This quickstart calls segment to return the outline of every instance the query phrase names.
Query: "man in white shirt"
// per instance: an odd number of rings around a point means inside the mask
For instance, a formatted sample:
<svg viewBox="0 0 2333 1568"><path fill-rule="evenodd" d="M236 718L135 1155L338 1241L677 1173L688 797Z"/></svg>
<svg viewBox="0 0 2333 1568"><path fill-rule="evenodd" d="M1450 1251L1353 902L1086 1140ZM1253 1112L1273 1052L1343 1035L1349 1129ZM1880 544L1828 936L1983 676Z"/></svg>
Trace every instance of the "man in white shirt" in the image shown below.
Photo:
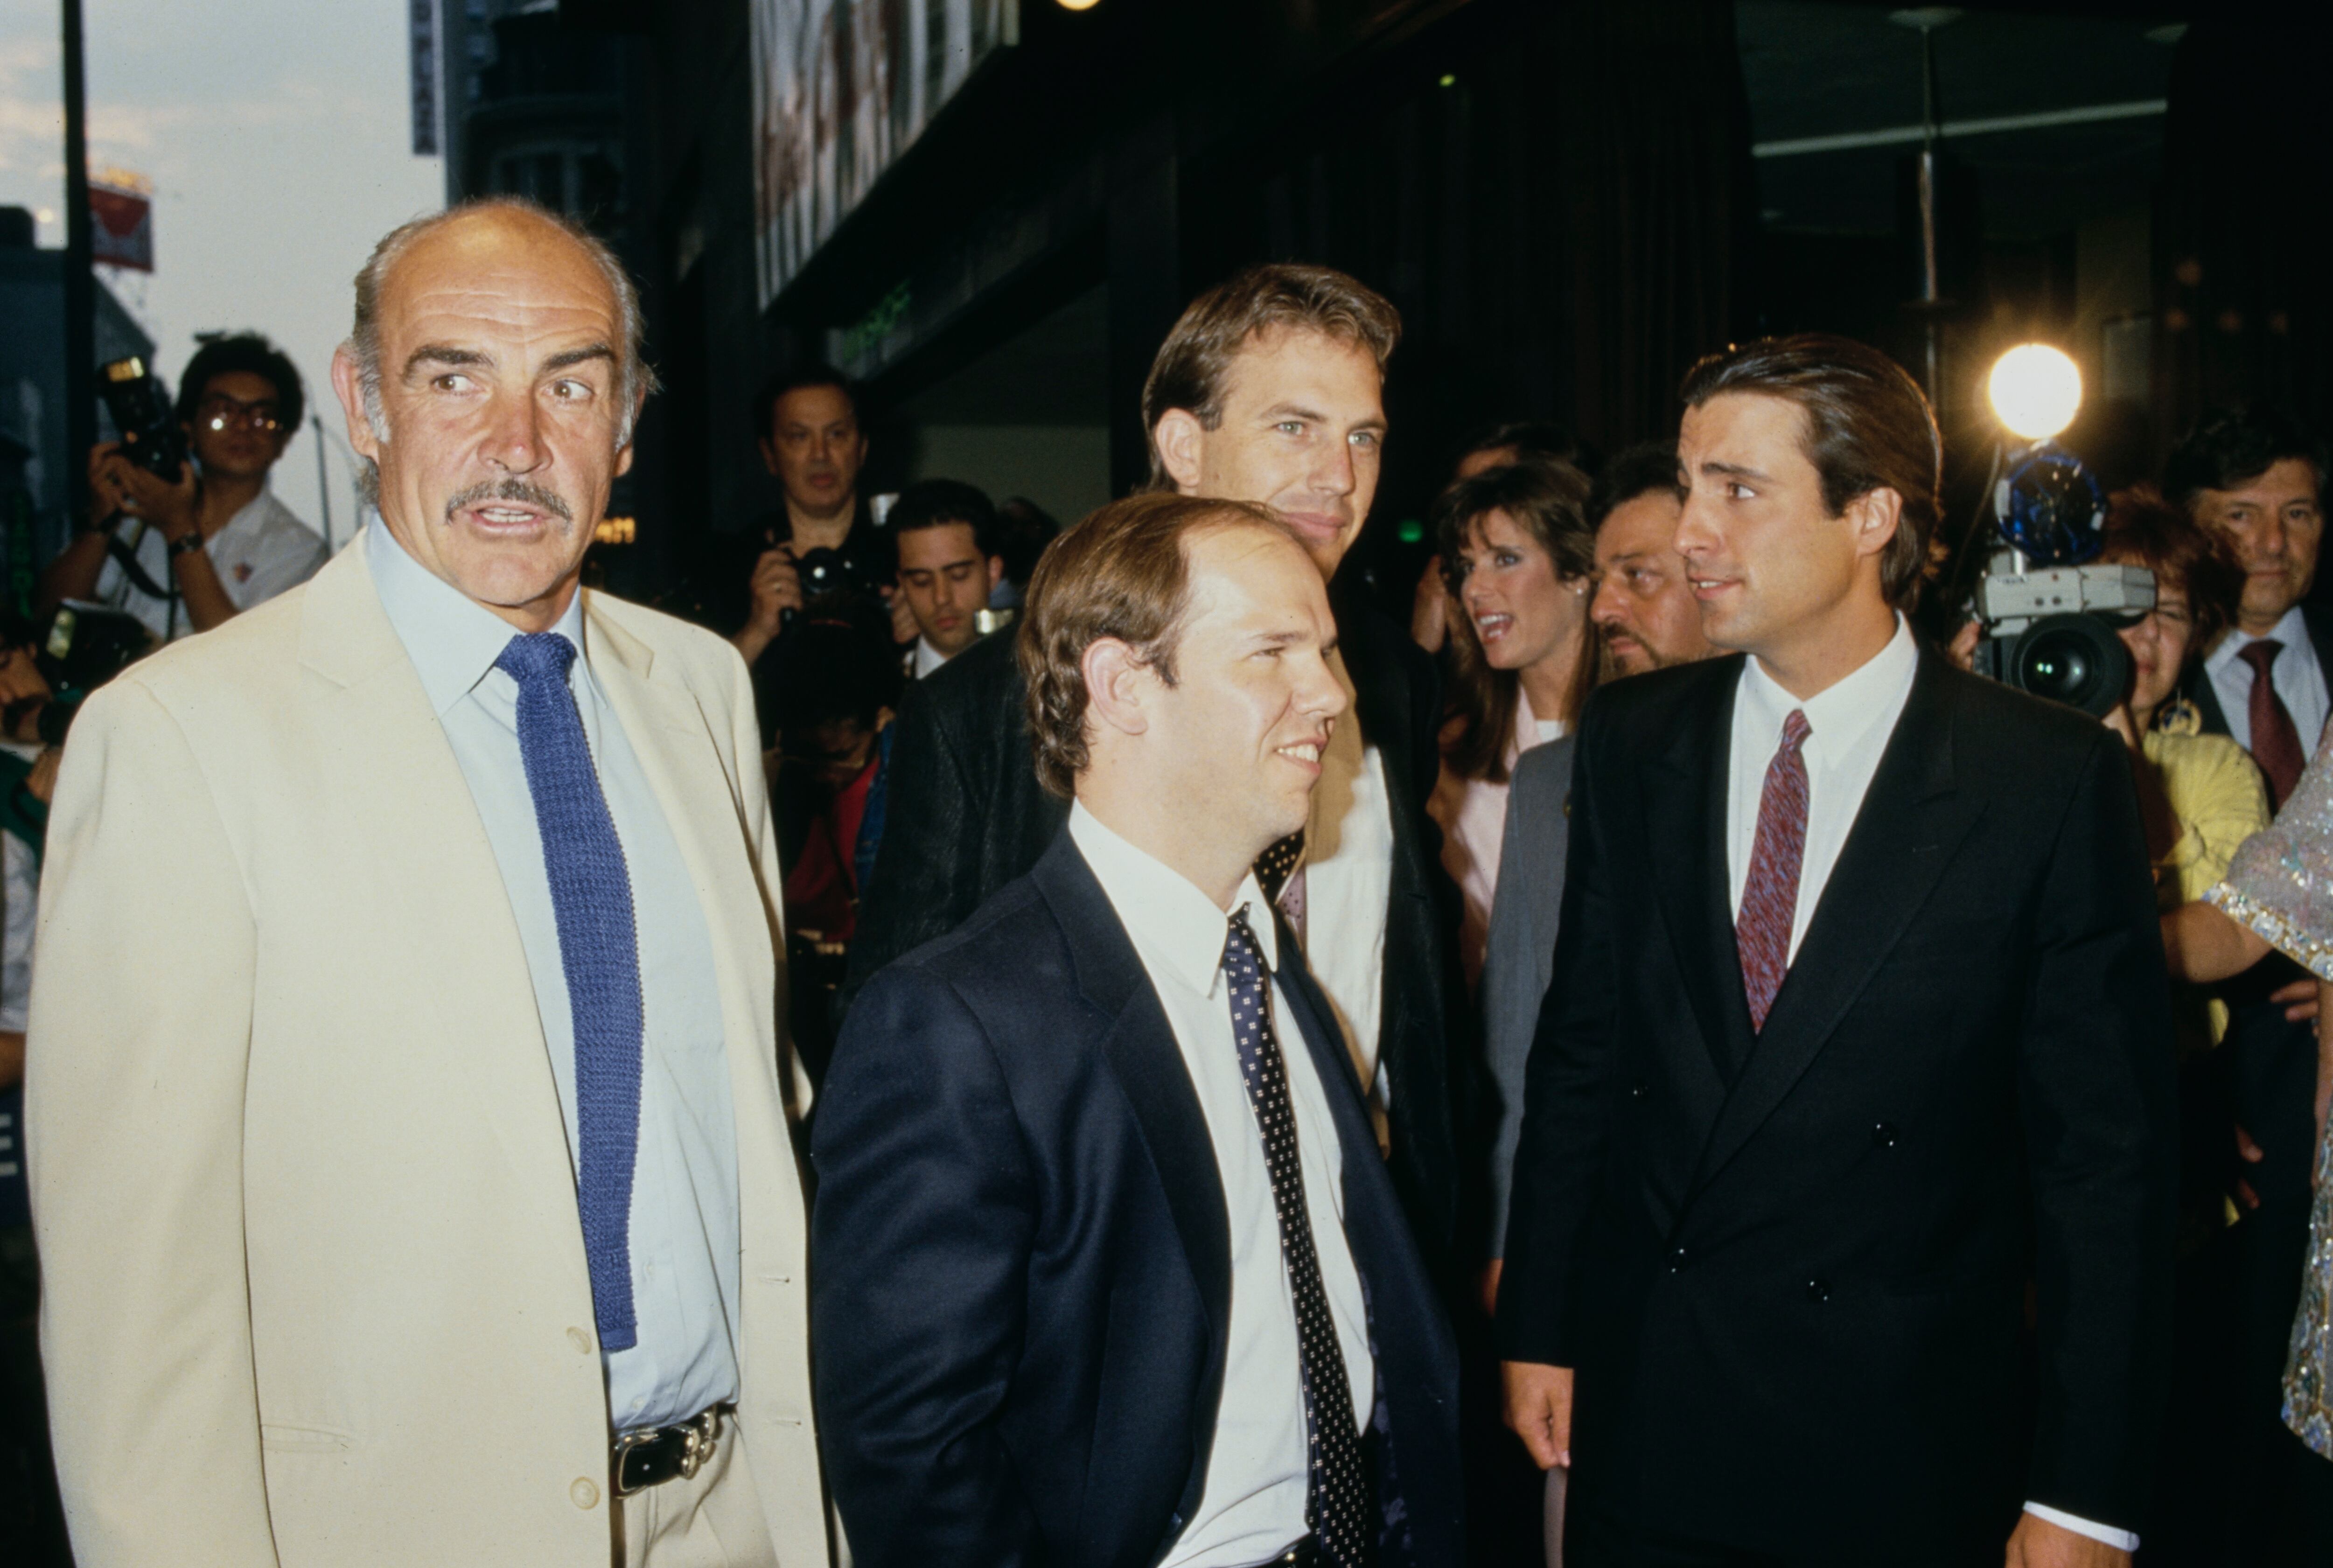
<svg viewBox="0 0 2333 1568"><path fill-rule="evenodd" d="M101 444L90 456L94 523L50 565L41 587L45 609L67 598L96 600L135 615L160 643L206 630L308 579L330 556L325 541L293 515L267 488L270 472L300 426L304 406L303 385L287 356L256 333L212 338L191 359L182 378L176 411L193 460L170 481L130 460L116 444Z"/></svg>
<svg viewBox="0 0 2333 1568"><path fill-rule="evenodd" d="M1563 915L1547 1002L1531 1049L1498 1318L1511 1421L1541 1465L1571 1467L1566 1561L1573 1566L2000 1562L2017 1567L2127 1564L2147 1506L2166 1364L2175 1162L2167 984L2129 767L2111 732L2083 716L1960 672L1917 646L1907 626L1936 519L1940 442L1917 385L1874 349L1814 334L1729 349L1688 374L1677 458L1687 489L1676 538L1711 642L1749 654L1652 672L1600 691L1579 738ZM2031 1405L2022 1386L2030 1278L2040 1388Z"/></svg>
<svg viewBox="0 0 2333 1568"><path fill-rule="evenodd" d="M1253 873L1257 856L1307 820L1324 755L1349 703L1330 665L1336 626L1318 572L1275 514L1246 504L1152 494L1109 505L1063 535L1036 570L1020 644L1039 776L1074 800L1067 826L1035 870L996 893L961 929L879 972L851 1012L827 1076L814 1130L813 1329L830 1479L856 1561L864 1566L1160 1563L1169 1568L1461 1563L1455 1346L1377 1146L1335 1023Z"/></svg>

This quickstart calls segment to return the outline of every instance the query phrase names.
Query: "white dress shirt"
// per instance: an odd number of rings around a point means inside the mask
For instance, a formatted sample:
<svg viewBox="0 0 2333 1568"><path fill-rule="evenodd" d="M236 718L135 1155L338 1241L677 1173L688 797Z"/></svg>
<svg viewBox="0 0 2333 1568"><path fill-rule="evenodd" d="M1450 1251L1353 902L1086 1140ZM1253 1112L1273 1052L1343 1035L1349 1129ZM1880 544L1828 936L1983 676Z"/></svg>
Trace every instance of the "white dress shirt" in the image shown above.
<svg viewBox="0 0 2333 1568"><path fill-rule="evenodd" d="M2299 605L2290 609L2263 639L2232 627L2204 661L2204 670L2224 712L2232 737L2248 751L2251 748L2250 703L2254 677L2251 666L2241 658L2243 650L2256 641L2272 639L2282 645L2271 667L2274 687L2294 722L2304 758L2313 754L2333 704L2309 628Z"/></svg>
<svg viewBox="0 0 2333 1568"><path fill-rule="evenodd" d="M331 556L327 543L264 488L205 543L205 548L228 599L238 611L247 610L309 579ZM109 553L93 590L98 601L136 616L158 640L171 640L193 633L182 599L154 598L139 590ZM168 588L173 582L168 548L158 531L131 520L120 525L133 543L134 559L156 583Z"/></svg>
<svg viewBox="0 0 2333 1568"><path fill-rule="evenodd" d="M1231 1300L1220 1402L1200 1503L1159 1568L1244 1568L1282 1552L1304 1535L1309 1454L1295 1313L1263 1140L1246 1093L1221 961L1229 932L1227 913L1188 880L1116 834L1079 803L1071 808L1069 832L1124 926L1165 1012L1200 1103L1224 1189L1231 1242ZM1306 1204L1326 1296L1344 1356L1357 1427L1366 1431L1374 1409L1374 1372L1360 1281L1343 1230L1342 1152L1323 1087L1275 979L1269 1000L1296 1123ZM1252 875L1234 894L1233 909L1244 908L1268 968L1278 970L1275 927Z"/></svg>
<svg viewBox="0 0 2333 1568"><path fill-rule="evenodd" d="M671 1424L737 1397L740 1381L734 1343L741 1245L736 1151L726 1049L709 929L679 847L626 735L596 680L580 591L553 631L579 647L569 680L629 871L634 904L644 1018L639 1122L628 1239L638 1337L633 1348L604 1353L612 1424L619 1430ZM547 870L516 731L517 684L494 664L517 631L414 561L384 526L373 524L363 534L372 578L472 790L518 924L574 1162L579 1169L573 1026Z"/></svg>
<svg viewBox="0 0 2333 1568"><path fill-rule="evenodd" d="M1731 739L1728 797L1728 856L1732 904L1737 922L1750 868L1765 773L1781 742L1783 722L1793 710L1803 712L1810 730L1801 749L1809 780L1808 819L1790 951L1793 961L1912 690L1919 655L1907 624L1898 616L1895 635L1877 655L1848 675L1804 702L1793 696L1771 677L1754 656L1745 660L1736 696ZM2025 1511L2081 1535L2128 1551L2137 1548L2136 1535L2030 1502Z"/></svg>
<svg viewBox="0 0 2333 1568"><path fill-rule="evenodd" d="M950 655L943 655L929 643L928 639L919 635L913 647L910 674L913 679L920 680L927 677L946 663Z"/></svg>
<svg viewBox="0 0 2333 1568"><path fill-rule="evenodd" d="M1355 706L1334 724L1312 797L1301 869L1301 941L1312 975L1330 1002L1361 1082L1370 1085L1381 1147L1386 1138L1381 1118L1390 1094L1378 1063L1387 929L1394 848L1390 798L1381 752L1362 736ZM1339 651L1331 650L1328 663L1350 701L1356 691Z"/></svg>

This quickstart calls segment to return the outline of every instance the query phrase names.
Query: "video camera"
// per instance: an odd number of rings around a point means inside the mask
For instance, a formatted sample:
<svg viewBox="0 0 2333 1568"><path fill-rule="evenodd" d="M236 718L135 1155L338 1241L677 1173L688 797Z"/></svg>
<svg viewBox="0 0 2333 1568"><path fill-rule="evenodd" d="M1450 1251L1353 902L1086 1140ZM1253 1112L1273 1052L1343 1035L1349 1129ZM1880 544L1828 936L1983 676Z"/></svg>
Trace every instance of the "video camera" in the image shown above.
<svg viewBox="0 0 2333 1568"><path fill-rule="evenodd" d="M185 436L163 386L139 357L132 356L101 365L99 374L103 400L120 437L124 455L159 478L175 483L178 481L188 454Z"/></svg>
<svg viewBox="0 0 2333 1568"><path fill-rule="evenodd" d="M1994 551L1975 588L1975 611L1984 628L1975 658L1976 672L2102 719L2127 697L2133 676L2132 661L2117 632L2153 608L2156 597L2153 573L2141 567L2088 565L2104 548L2105 500L2097 483L2073 454L2045 441L2029 449L1998 484L1991 500L1997 530L2008 548Z"/></svg>

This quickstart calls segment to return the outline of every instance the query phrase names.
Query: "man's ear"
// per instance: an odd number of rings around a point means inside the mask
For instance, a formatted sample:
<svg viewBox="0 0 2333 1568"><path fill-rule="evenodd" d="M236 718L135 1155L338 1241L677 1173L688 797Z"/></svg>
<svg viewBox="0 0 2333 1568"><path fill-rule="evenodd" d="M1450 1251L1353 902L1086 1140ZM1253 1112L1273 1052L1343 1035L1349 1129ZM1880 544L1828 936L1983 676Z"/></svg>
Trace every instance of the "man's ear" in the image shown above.
<svg viewBox="0 0 2333 1568"><path fill-rule="evenodd" d="M780 468L775 445L772 439L766 435L757 439L756 445L768 473L773 477L780 477Z"/></svg>
<svg viewBox="0 0 2333 1568"><path fill-rule="evenodd" d="M1004 564L1002 556L993 555L987 558L987 579L989 588L993 591L999 584L1003 578Z"/></svg>
<svg viewBox="0 0 2333 1568"><path fill-rule="evenodd" d="M345 343L336 349L330 368L333 387L345 413L349 443L359 454L379 463L381 445L364 410L360 370L349 347Z"/></svg>
<svg viewBox="0 0 2333 1568"><path fill-rule="evenodd" d="M1180 493L1196 494L1203 470L1203 451L1206 430L1195 411L1172 407L1162 414L1152 430L1152 440L1166 472Z"/></svg>
<svg viewBox="0 0 2333 1568"><path fill-rule="evenodd" d="M1855 530L1857 554L1860 556L1877 556L1892 541L1901 525L1903 502L1901 494L1890 487L1880 487L1849 500L1845 512Z"/></svg>
<svg viewBox="0 0 2333 1568"><path fill-rule="evenodd" d="M1116 638L1099 638L1089 645L1080 658L1080 670L1087 688L1090 720L1108 730L1128 736L1147 733L1150 722L1146 702L1157 678L1128 645Z"/></svg>

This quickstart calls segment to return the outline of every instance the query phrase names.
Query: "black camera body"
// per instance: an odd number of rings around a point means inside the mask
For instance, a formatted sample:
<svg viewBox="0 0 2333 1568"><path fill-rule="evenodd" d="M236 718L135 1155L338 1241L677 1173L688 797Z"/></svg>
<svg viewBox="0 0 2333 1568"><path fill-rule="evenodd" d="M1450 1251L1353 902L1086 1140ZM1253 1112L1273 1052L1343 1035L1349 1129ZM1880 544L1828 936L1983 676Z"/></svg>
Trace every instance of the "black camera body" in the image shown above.
<svg viewBox="0 0 2333 1568"><path fill-rule="evenodd" d="M88 602L68 600L57 609L34 658L54 694L42 706L37 722L41 739L49 745L62 745L84 698L152 648L152 635L144 623L124 611ZM7 717L8 727L13 730L16 716L13 708Z"/></svg>
<svg viewBox="0 0 2333 1568"><path fill-rule="evenodd" d="M158 477L174 483L178 481L188 455L185 436L164 387L140 357L131 356L100 367L100 386L107 409L120 436L124 456Z"/></svg>
<svg viewBox="0 0 2333 1568"><path fill-rule="evenodd" d="M876 593L876 585L867 579L858 561L840 550L830 547L817 547L800 553L795 563L805 604L826 595L840 593Z"/></svg>

